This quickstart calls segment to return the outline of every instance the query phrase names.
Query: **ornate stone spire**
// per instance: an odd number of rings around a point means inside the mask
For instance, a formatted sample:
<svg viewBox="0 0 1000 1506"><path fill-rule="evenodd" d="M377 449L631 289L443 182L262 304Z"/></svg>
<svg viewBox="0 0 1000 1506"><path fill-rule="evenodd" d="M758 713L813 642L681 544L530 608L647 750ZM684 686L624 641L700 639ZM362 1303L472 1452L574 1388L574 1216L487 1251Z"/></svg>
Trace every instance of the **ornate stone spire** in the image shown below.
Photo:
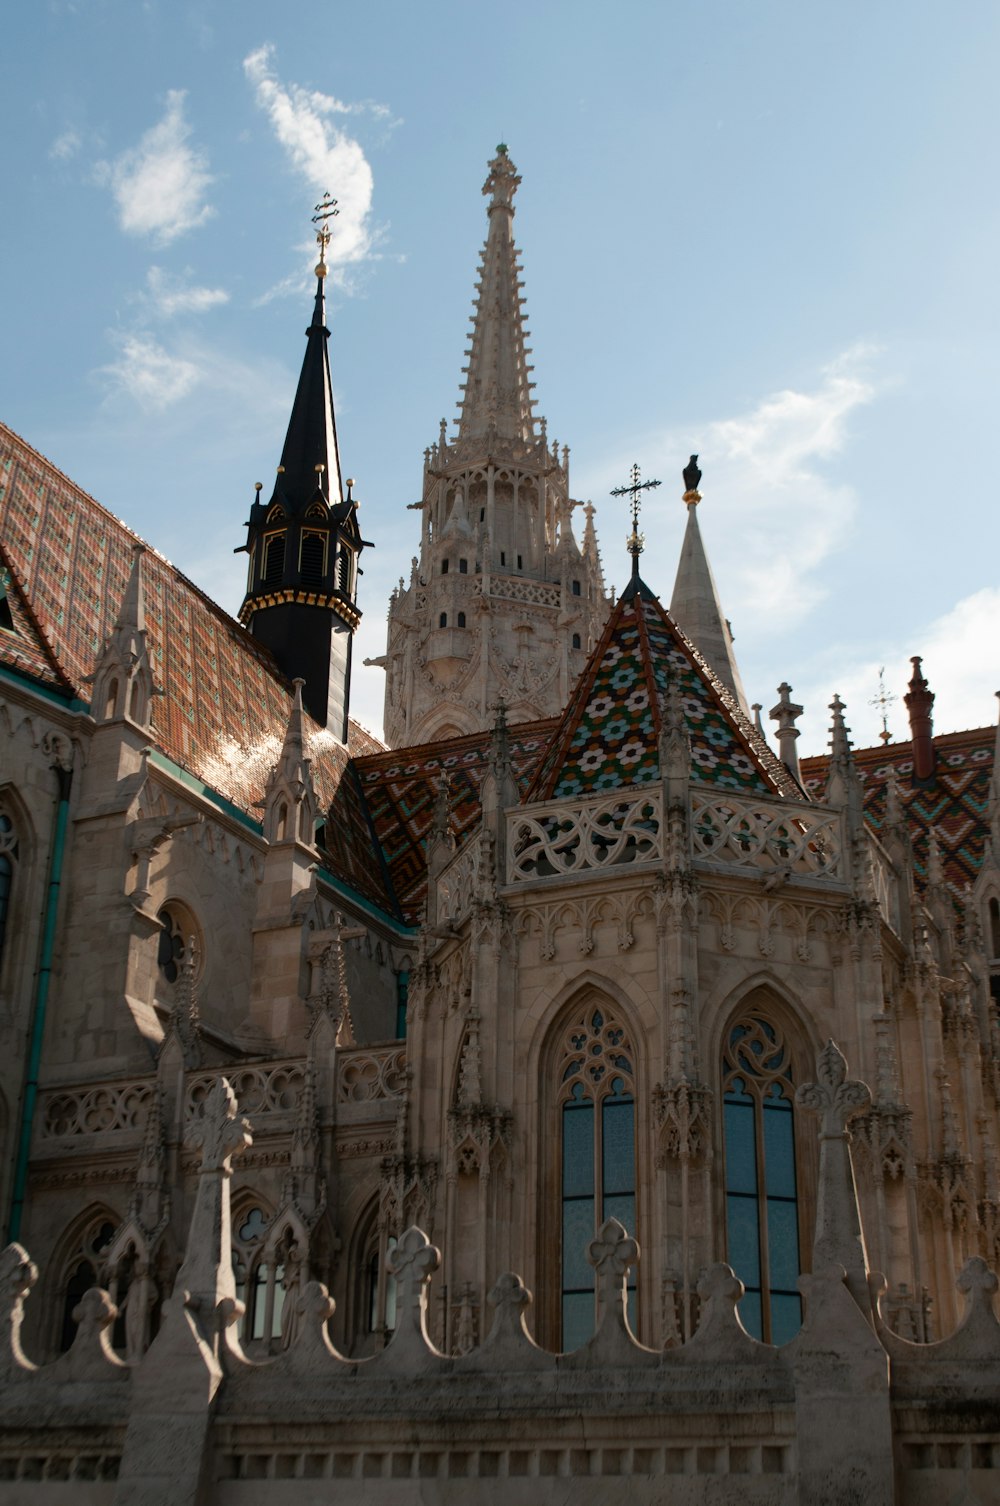
<svg viewBox="0 0 1000 1506"><path fill-rule="evenodd" d="M147 647L142 564L145 546L137 542L133 547L133 563L116 622L102 650L93 673L86 678L93 684L92 710L96 721L110 721L125 718L141 727L149 724L151 697L160 693L155 686Z"/></svg>
<svg viewBox="0 0 1000 1506"><path fill-rule="evenodd" d="M732 692L748 716L749 707L734 654L732 631L723 611L698 524L697 509L702 494L686 484L695 476L690 463L684 473L686 490L683 499L687 507L688 519L670 604L670 614L681 629L694 643L716 673Z"/></svg>
<svg viewBox="0 0 1000 1506"><path fill-rule="evenodd" d="M491 437L528 443L534 440L535 427L526 336L523 320L519 261L513 238L514 196L520 180L505 144L498 145L482 193L490 195L488 236L482 252L466 378L460 403L459 442Z"/></svg>

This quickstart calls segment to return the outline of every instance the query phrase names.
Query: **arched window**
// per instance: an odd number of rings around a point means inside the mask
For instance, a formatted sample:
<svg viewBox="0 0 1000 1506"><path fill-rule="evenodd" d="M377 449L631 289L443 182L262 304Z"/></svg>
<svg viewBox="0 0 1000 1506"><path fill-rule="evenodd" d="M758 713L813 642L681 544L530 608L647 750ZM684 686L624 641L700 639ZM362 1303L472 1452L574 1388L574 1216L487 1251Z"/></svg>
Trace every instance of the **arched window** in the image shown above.
<svg viewBox="0 0 1000 1506"><path fill-rule="evenodd" d="M246 1305L242 1323L242 1337L245 1342L258 1341L269 1348L273 1339L280 1339L285 1295L285 1269L279 1244L277 1260L265 1260L265 1243L271 1222L258 1204L249 1204L234 1218L233 1263L237 1299Z"/></svg>
<svg viewBox="0 0 1000 1506"><path fill-rule="evenodd" d="M446 558L441 561L441 574L445 575L449 573L449 560Z"/></svg>
<svg viewBox="0 0 1000 1506"><path fill-rule="evenodd" d="M468 573L468 561L464 558L459 558L459 573L464 575Z"/></svg>
<svg viewBox="0 0 1000 1506"><path fill-rule="evenodd" d="M728 1260L747 1290L739 1308L745 1328L757 1338L780 1345L792 1337L801 1325L801 1302L796 1285L800 1270L800 1248L793 1077L790 1047L777 1024L755 1008L740 1015L729 1031L723 1053L726 1220Z"/></svg>
<svg viewBox="0 0 1000 1506"><path fill-rule="evenodd" d="M17 851L17 835L12 819L6 812L0 811L0 961L2 961Z"/></svg>
<svg viewBox="0 0 1000 1506"><path fill-rule="evenodd" d="M457 626L460 628L466 628L466 614L463 612L459 612L457 616Z"/></svg>
<svg viewBox="0 0 1000 1506"><path fill-rule="evenodd" d="M439 617L439 627L443 628L447 627L447 612L442 612Z"/></svg>
<svg viewBox="0 0 1000 1506"><path fill-rule="evenodd" d="M187 908L175 901L169 901L158 913L161 930L159 935L157 961L160 973L168 984L175 983L189 946L193 943L195 956L196 974L200 973L204 955L200 928Z"/></svg>
<svg viewBox="0 0 1000 1506"><path fill-rule="evenodd" d="M286 535L282 532L268 535L265 540L264 553L264 585L273 588L280 586L284 575Z"/></svg>
<svg viewBox="0 0 1000 1506"><path fill-rule="evenodd" d="M115 1226L104 1214L98 1214L82 1228L79 1241L74 1243L66 1263L66 1274L63 1281L60 1325L58 1342L60 1352L65 1352L72 1344L77 1328L73 1313L86 1291L97 1285L100 1258L110 1245L115 1233Z"/></svg>
<svg viewBox="0 0 1000 1506"><path fill-rule="evenodd" d="M635 1124L635 1084L634 1051L627 1032L604 1003L591 1002L572 1018L562 1033L558 1069L558 1107L560 1126L561 1280L561 1347L565 1352L577 1348L593 1334L595 1323L594 1272L587 1259L587 1247L606 1218L617 1217L631 1235L636 1233ZM635 1272L629 1275L629 1320L635 1326Z"/></svg>
<svg viewBox="0 0 1000 1506"><path fill-rule="evenodd" d="M322 533L311 531L303 532L300 548L300 575L302 586L317 587L322 585L326 564L326 539Z"/></svg>
<svg viewBox="0 0 1000 1506"><path fill-rule="evenodd" d="M581 635L575 632L572 636L572 648L575 650L580 650L582 645L581 640Z"/></svg>

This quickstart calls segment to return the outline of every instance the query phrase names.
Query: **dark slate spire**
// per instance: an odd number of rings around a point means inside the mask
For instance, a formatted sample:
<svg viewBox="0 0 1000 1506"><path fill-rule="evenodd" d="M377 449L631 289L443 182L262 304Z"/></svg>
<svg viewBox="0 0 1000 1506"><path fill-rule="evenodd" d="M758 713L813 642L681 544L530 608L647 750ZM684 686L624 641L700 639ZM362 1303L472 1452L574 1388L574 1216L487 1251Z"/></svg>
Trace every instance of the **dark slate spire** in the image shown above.
<svg viewBox="0 0 1000 1506"><path fill-rule="evenodd" d="M361 537L351 479L343 487L337 440L325 318L324 280L327 274L323 253L329 240L326 220L337 211L328 196L317 208L321 254L313 316L306 333L307 345L272 495L265 505L260 486L247 523L248 583L239 619L271 652L288 680L302 679L304 707L315 720L346 742L349 702L352 641L361 616L356 603L359 555L366 542Z"/></svg>
<svg viewBox="0 0 1000 1506"><path fill-rule="evenodd" d="M324 276L318 276L312 321L306 332L307 344L271 502L281 502L290 516L301 515L320 492L329 505L336 506L344 499L335 420L328 348L330 333L325 316Z"/></svg>

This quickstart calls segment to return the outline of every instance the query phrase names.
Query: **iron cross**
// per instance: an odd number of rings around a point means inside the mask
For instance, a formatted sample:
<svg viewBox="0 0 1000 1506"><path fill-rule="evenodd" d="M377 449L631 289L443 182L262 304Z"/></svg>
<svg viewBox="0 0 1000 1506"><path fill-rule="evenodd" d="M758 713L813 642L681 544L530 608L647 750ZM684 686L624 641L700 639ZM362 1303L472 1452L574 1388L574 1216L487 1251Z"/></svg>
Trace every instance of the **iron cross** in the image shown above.
<svg viewBox="0 0 1000 1506"><path fill-rule="evenodd" d="M646 490L650 490L659 487L661 482L657 480L640 481L640 471L637 464L633 464L631 471L631 479L629 484L612 490L609 494L614 497L629 496L630 500L632 521L632 533L626 544L633 559L633 575L638 575L638 557L642 550L645 537L639 534L638 527L641 493Z"/></svg>

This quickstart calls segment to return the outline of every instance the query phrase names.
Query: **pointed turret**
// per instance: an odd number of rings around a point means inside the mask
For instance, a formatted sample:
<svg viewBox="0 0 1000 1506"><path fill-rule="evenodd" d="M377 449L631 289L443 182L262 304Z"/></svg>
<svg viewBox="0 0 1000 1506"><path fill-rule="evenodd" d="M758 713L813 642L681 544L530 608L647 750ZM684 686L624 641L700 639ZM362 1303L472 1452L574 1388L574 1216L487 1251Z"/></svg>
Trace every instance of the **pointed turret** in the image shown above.
<svg viewBox="0 0 1000 1506"><path fill-rule="evenodd" d="M569 495L569 449L549 440L544 418L535 419L522 307L520 269L513 238L514 194L520 179L503 144L490 163L484 192L488 197L488 233L481 257L456 437L449 441L446 422L424 454L422 499L409 505L422 516L420 555L408 587L401 583L390 602L387 654L369 662L386 670L385 737L391 747L488 729L493 706L504 699L512 724L559 713L604 623L608 606L596 538L589 516L582 551L573 531L572 514L578 503Z"/></svg>
<svg viewBox="0 0 1000 1506"><path fill-rule="evenodd" d="M495 438L529 444L535 437L532 391L522 312L520 269L513 237L514 195L521 181L504 143L498 146L482 192L490 196L488 237L482 253L469 356L460 409L459 442Z"/></svg>
<svg viewBox="0 0 1000 1506"><path fill-rule="evenodd" d="M272 653L285 676L304 679L304 706L316 721L346 742L353 635L361 616L356 604L358 557L365 544L360 533L351 479L342 484L329 361L324 290L326 267L322 259L317 267L317 289L304 358L273 491L265 504L259 482L247 526L248 584L239 619ZM328 237L322 228L318 238L323 249Z"/></svg>
<svg viewBox="0 0 1000 1506"><path fill-rule="evenodd" d="M743 710L749 714L747 701L734 654L732 631L723 613L717 589L701 536L696 510L702 497L694 486L686 489L683 499L687 506L688 519L670 605L671 615L737 699ZM701 478L693 455L685 473L685 482L695 474Z"/></svg>
<svg viewBox="0 0 1000 1506"><path fill-rule="evenodd" d="M142 571L142 558L146 547L138 543L133 546L132 568L114 627L103 648L93 674L86 678L93 683L92 710L96 721L105 722L126 719L143 728L149 724L151 699L156 693L147 646Z"/></svg>

